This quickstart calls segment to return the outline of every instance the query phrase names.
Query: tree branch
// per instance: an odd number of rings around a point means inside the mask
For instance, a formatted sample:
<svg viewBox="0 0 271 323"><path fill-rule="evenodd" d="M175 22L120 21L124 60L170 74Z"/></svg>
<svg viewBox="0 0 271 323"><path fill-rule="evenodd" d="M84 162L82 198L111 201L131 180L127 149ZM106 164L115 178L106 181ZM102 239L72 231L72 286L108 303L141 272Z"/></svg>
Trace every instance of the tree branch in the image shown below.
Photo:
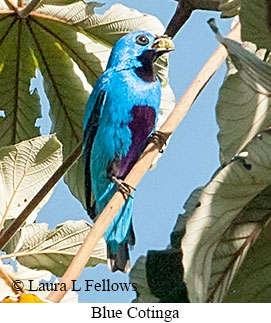
<svg viewBox="0 0 271 323"><path fill-rule="evenodd" d="M221 0L178 0L178 3L176 11L173 16L166 29L165 34L173 38L189 18L193 11L198 9L203 10L208 10L219 11L219 7L221 4Z"/></svg>
<svg viewBox="0 0 271 323"><path fill-rule="evenodd" d="M15 9L13 10L17 10L17 7L15 3L11 0L6 0L6 2L10 8Z"/></svg>
<svg viewBox="0 0 271 323"><path fill-rule="evenodd" d="M21 8L18 8L17 10L17 14L22 18L26 18L38 5L43 1L41 0L32 0L32 1L28 3L25 7Z"/></svg>
<svg viewBox="0 0 271 323"><path fill-rule="evenodd" d="M180 29L189 18L192 13L193 9L194 9L189 2L185 1L179 1L176 11L166 29L165 34L173 38Z"/></svg>
<svg viewBox="0 0 271 323"><path fill-rule="evenodd" d="M31 213L48 193L55 185L59 180L68 170L79 157L80 157L82 149L82 141L76 147L74 151L70 154L59 168L55 172L50 178L33 198L21 213L10 225L7 229L3 230L0 234L0 250L2 250L6 244L16 232L23 224L24 222Z"/></svg>
<svg viewBox="0 0 271 323"><path fill-rule="evenodd" d="M184 0L190 3L190 5L194 7L194 9L205 10L219 11L219 6L221 5L222 1L220 0ZM182 1L184 1L182 0L179 0L179 2Z"/></svg>
<svg viewBox="0 0 271 323"><path fill-rule="evenodd" d="M99 240L103 235L105 231L117 213L123 205L125 201L122 193L116 192L108 203L103 211L99 216L75 257L73 259L70 265L61 279L59 284L64 283L66 287L66 291L52 291L46 299L53 302L60 302L67 292L72 286L72 280L76 280L84 268L96 245ZM197 97L227 56L227 51L221 44L196 77L186 92L177 104L167 119L159 130L164 133L167 138L175 131L177 127L191 107ZM146 148L139 159L125 179L125 182L135 188L145 174L149 169L154 159L155 159L161 148L160 146L150 143ZM240 38L240 24L237 24L229 34L227 37L236 40Z"/></svg>

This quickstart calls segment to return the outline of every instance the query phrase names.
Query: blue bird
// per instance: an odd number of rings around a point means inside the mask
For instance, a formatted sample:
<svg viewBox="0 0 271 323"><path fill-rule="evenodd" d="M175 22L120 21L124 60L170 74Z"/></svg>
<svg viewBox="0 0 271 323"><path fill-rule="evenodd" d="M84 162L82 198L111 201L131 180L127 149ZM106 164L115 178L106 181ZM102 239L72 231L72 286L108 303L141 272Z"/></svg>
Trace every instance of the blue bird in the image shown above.
<svg viewBox="0 0 271 323"><path fill-rule="evenodd" d="M86 106L83 128L84 132L83 149L83 156L85 168L85 192L87 211L93 221L98 216L116 191L128 192L126 202L105 232L104 237L107 243L108 265L112 271L119 270L125 272L129 271L130 265L128 245L135 245L135 237L132 222L133 193L123 181L126 176L139 157L155 127L160 103L161 91L161 85L154 71L153 64L160 55L173 49L173 42L166 36L156 37L146 31L136 31L128 34L119 39L112 50L106 69L95 85Z"/></svg>

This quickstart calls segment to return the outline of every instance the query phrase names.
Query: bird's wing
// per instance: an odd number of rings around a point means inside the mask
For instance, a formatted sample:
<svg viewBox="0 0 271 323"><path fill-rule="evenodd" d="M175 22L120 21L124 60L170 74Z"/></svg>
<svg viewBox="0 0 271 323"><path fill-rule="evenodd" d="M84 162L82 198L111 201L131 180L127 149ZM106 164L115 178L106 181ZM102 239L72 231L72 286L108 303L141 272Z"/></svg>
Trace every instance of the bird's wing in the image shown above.
<svg viewBox="0 0 271 323"><path fill-rule="evenodd" d="M106 97L106 90L99 90L98 94L94 92L91 96L89 101L87 104L85 117L84 124L84 133L83 156L85 168L85 189L86 207L89 215L93 220L95 217L94 206L95 200L94 202L94 197L92 193L91 182L91 173L90 166L91 152L94 139L98 129L103 110L104 104ZM97 91L95 88L93 91Z"/></svg>

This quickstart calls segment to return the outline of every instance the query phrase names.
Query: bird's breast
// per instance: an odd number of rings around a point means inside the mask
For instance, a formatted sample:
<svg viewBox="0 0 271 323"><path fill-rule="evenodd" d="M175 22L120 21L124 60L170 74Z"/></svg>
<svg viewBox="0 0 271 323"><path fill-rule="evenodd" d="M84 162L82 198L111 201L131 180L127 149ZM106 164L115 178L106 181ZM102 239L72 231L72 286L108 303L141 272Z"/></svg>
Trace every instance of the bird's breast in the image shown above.
<svg viewBox="0 0 271 323"><path fill-rule="evenodd" d="M154 128L156 119L156 113L154 109L150 106L144 105L135 105L132 109L132 116L131 120L128 124L129 129L131 133L131 143L128 152L119 162L117 167L116 176L120 178L124 178L128 173L134 164L137 160L146 144L148 138L150 134Z"/></svg>

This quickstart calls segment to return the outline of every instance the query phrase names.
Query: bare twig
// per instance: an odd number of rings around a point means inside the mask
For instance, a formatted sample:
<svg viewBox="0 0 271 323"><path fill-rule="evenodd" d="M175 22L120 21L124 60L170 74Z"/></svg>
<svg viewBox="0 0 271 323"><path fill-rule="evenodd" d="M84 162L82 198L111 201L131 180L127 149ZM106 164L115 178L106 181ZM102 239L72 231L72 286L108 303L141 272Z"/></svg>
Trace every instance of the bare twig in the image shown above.
<svg viewBox="0 0 271 323"><path fill-rule="evenodd" d="M1 232L0 237L0 249L1 251L9 240L16 232L22 225L27 218L47 194L55 185L59 180L67 171L80 156L82 149L82 142L80 142L75 149L67 158L40 190L33 198L17 218L11 223L9 227Z"/></svg>
<svg viewBox="0 0 271 323"><path fill-rule="evenodd" d="M28 3L25 7L21 8L18 8L17 11L18 15L22 18L26 18L41 2L43 0L32 0L32 1Z"/></svg>
<svg viewBox="0 0 271 323"><path fill-rule="evenodd" d="M65 291L52 291L46 299L53 302L60 302L72 285L72 280L76 280L85 266L97 243L102 236L114 217L123 205L125 201L122 192L116 192L96 221L90 232L83 243L77 254L73 259L70 265L61 279L59 284L64 283L66 287ZM191 107L196 98L225 59L227 55L225 48L221 45L220 45L199 73L183 96L160 129L158 130L164 133L166 137L169 137L175 130ZM125 183L126 183L135 188L150 167L153 161L159 152L161 147L151 142L146 148L139 159L125 179ZM239 39L240 31L240 26L238 23L229 34L227 37L233 39Z"/></svg>

